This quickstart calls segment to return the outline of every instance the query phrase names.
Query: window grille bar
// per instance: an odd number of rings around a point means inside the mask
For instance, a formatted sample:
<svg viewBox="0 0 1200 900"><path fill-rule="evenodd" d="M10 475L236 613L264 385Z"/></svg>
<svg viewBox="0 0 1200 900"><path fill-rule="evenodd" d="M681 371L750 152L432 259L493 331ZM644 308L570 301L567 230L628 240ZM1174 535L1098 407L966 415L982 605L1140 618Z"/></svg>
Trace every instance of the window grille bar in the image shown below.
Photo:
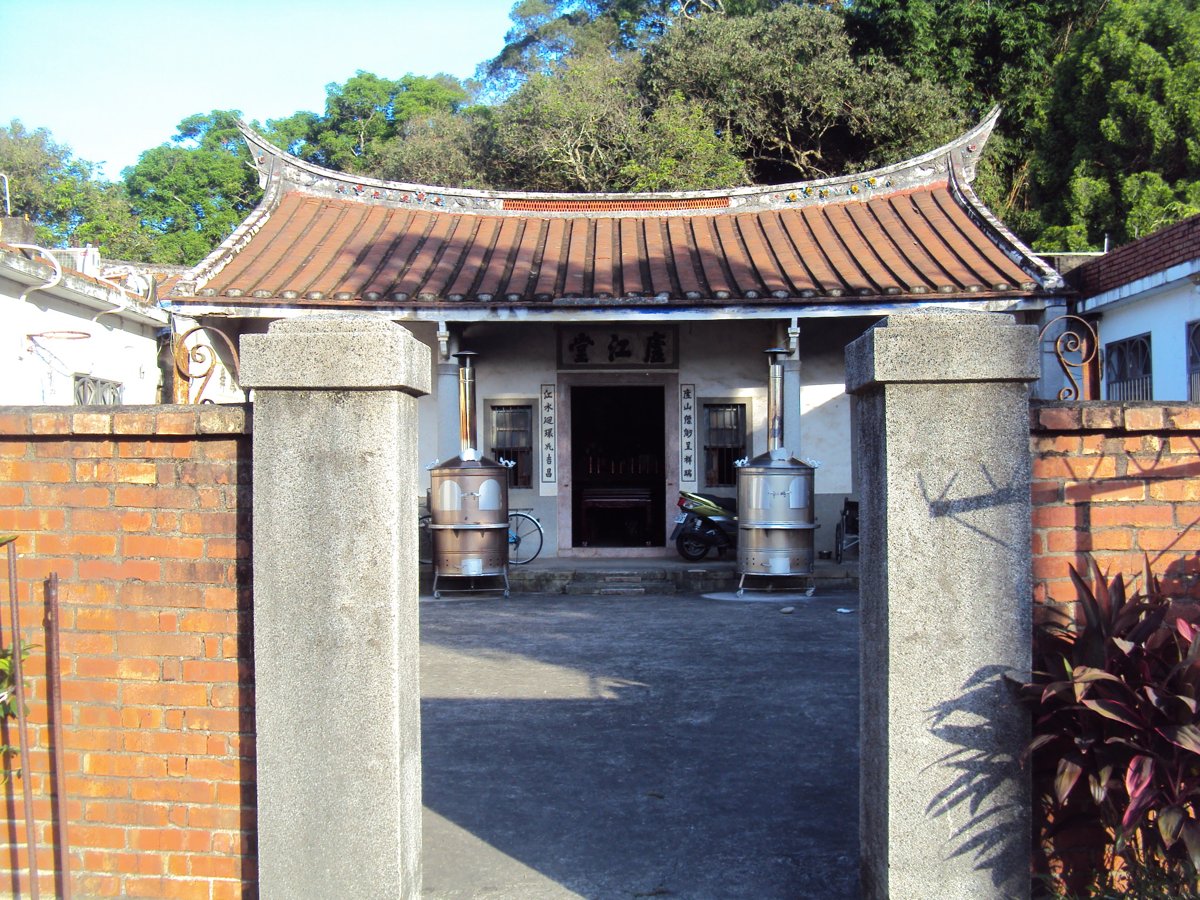
<svg viewBox="0 0 1200 900"><path fill-rule="evenodd" d="M704 483L706 487L730 487L736 484L736 460L746 455L745 403L728 404L704 404L705 433L704 438L705 470Z"/></svg>
<svg viewBox="0 0 1200 900"><path fill-rule="evenodd" d="M120 405L123 401L123 386L119 383L86 375L78 374L74 376L74 400L76 405Z"/></svg>
<svg viewBox="0 0 1200 900"><path fill-rule="evenodd" d="M1152 373L1151 338L1149 333L1109 343L1106 348L1106 396L1108 400L1125 401L1151 400L1153 395Z"/></svg>
<svg viewBox="0 0 1200 900"><path fill-rule="evenodd" d="M533 410L531 405L520 404L516 405L491 405L491 430L490 453L495 460L503 459L512 461L517 464L509 469L509 488L532 488L532 432Z"/></svg>
<svg viewBox="0 0 1200 900"><path fill-rule="evenodd" d="M1152 399L1152 379L1150 375L1140 377L1108 382L1108 399L1116 401L1148 401Z"/></svg>

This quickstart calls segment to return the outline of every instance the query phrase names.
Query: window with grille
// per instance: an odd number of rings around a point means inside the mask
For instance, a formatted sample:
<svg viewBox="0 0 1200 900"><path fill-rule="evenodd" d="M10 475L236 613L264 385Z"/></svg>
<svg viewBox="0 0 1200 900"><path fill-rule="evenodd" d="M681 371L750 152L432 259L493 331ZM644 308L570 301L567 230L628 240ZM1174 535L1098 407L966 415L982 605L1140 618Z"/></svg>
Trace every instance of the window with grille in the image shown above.
<svg viewBox="0 0 1200 900"><path fill-rule="evenodd" d="M74 376L74 399L76 405L118 405L122 403L122 384L86 375L78 374Z"/></svg>
<svg viewBox="0 0 1200 900"><path fill-rule="evenodd" d="M509 470L509 488L532 488L532 438L533 402L499 405L490 405L490 454L496 461L507 460L516 463Z"/></svg>
<svg viewBox="0 0 1200 900"><path fill-rule="evenodd" d="M1105 349L1106 399L1121 401L1152 400L1151 341L1149 333L1107 344Z"/></svg>
<svg viewBox="0 0 1200 900"><path fill-rule="evenodd" d="M1200 402L1200 321L1193 321L1186 325L1187 351L1188 395L1188 402Z"/></svg>
<svg viewBox="0 0 1200 900"><path fill-rule="evenodd" d="M746 436L746 405L742 403L723 403L703 403L705 470L704 483L705 487L731 487L736 485L736 470L735 461L747 455Z"/></svg>

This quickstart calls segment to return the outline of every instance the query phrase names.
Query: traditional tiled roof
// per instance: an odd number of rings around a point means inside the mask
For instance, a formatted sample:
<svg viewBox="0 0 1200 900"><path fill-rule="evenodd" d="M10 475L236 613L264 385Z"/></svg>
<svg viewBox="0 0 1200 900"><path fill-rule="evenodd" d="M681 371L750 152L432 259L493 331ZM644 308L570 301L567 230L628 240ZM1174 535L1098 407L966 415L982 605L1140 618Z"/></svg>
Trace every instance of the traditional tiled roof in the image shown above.
<svg viewBox="0 0 1200 900"><path fill-rule="evenodd" d="M664 194L532 194L444 189L353 177L292 158L244 128L266 188L262 204L221 247L180 280L170 300L181 307L191 302L222 306L395 308L451 304L516 305L591 303L619 306L651 301L694 306L779 302L814 304L869 298L899 300L1039 296L1057 291L1062 280L984 209L970 188L975 166L999 111L994 111L984 122L951 144L901 164L851 176L779 186Z"/></svg>

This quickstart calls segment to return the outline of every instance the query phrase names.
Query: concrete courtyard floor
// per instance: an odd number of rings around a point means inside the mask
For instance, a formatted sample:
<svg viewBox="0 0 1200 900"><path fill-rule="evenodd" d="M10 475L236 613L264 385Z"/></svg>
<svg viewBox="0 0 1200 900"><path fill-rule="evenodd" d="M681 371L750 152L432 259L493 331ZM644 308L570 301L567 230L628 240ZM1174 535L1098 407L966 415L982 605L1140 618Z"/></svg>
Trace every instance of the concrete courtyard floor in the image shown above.
<svg viewBox="0 0 1200 900"><path fill-rule="evenodd" d="M422 728L424 783L424 896L431 898L756 898L852 898L857 896L858 660L858 599L853 591L818 590L812 598L795 595L719 601L694 594L631 597L516 593L509 599L488 596L422 601Z"/></svg>

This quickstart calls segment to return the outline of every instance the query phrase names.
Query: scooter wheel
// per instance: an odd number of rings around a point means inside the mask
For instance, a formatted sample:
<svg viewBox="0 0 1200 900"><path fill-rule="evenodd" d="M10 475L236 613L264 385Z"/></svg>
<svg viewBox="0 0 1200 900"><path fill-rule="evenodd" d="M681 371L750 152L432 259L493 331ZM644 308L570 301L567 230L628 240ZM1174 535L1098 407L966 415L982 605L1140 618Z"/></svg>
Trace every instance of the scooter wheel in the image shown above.
<svg viewBox="0 0 1200 900"><path fill-rule="evenodd" d="M698 561L704 558L708 552L710 546L685 533L680 535L676 540L676 547L680 556L689 561Z"/></svg>

